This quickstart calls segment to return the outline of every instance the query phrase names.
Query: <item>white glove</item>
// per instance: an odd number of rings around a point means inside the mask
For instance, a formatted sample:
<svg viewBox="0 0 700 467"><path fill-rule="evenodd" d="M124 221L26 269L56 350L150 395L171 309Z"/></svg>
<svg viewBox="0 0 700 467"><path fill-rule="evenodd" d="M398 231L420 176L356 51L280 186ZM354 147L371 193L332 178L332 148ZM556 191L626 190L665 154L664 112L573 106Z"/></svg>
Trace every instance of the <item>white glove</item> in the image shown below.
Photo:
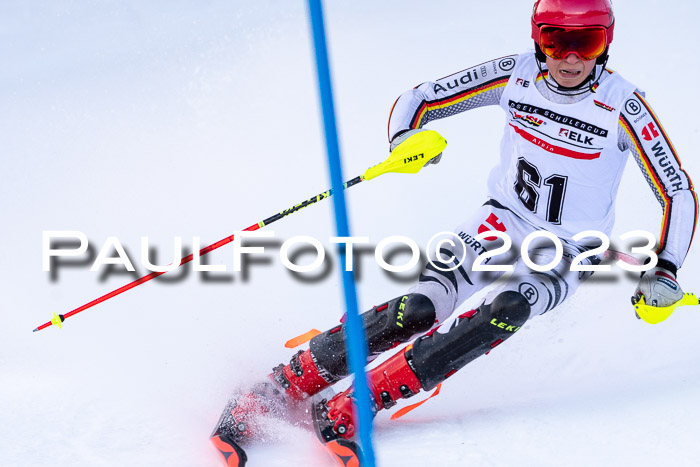
<svg viewBox="0 0 700 467"><path fill-rule="evenodd" d="M651 306L664 307L671 305L679 300L683 297L683 292L680 286L676 280L676 275L672 272L664 268L657 266L645 272L641 278L635 292L635 297L639 297L640 294L644 296L646 304Z"/></svg>
<svg viewBox="0 0 700 467"><path fill-rule="evenodd" d="M411 129L399 134L398 136L395 136L390 145L390 152L393 152L393 150L407 139L418 132L427 131L427 129ZM429 160L425 165L432 164L437 164L440 160L442 156L442 152L435 157Z"/></svg>

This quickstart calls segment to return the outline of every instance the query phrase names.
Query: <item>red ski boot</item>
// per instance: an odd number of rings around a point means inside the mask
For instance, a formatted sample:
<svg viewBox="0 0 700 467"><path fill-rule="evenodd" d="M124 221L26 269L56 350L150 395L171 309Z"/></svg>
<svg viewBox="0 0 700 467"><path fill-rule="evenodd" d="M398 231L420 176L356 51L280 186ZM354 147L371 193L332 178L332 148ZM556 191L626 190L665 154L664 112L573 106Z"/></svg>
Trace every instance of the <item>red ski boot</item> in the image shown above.
<svg viewBox="0 0 700 467"><path fill-rule="evenodd" d="M349 375L344 325L339 325L312 338L309 343L309 349L295 354L288 365L280 365L273 369L272 378L284 391L289 398L295 401L303 400L319 392ZM369 349L369 361L390 349L409 340L414 336L428 331L435 323L435 310L430 299L420 294L407 294L375 307L361 315Z"/></svg>
<svg viewBox="0 0 700 467"><path fill-rule="evenodd" d="M300 351L292 357L289 364L285 365L281 364L274 368L270 376L275 383L282 389L291 402L299 402L319 392L335 382L335 380L323 377L318 368L309 349L304 351Z"/></svg>
<svg viewBox="0 0 700 467"><path fill-rule="evenodd" d="M403 350L367 373L367 382L369 388L373 414L382 409L387 409L395 405L398 399L411 397L421 390L421 384L406 360L405 354ZM314 422L317 434L322 441L327 442L337 438L352 439L355 434L355 413L353 407L353 386L345 391L336 395L328 401L322 400L313 406Z"/></svg>
<svg viewBox="0 0 700 467"><path fill-rule="evenodd" d="M250 389L236 391L228 403L215 432L227 432L235 441L240 442L256 438L260 433L260 420L266 417L273 417L279 419L289 419L291 414L299 407L299 402L329 386L330 383L321 377L317 368L312 359L310 352L307 350L299 352L293 356L289 364L285 365L281 364L276 367L266 380L255 385Z"/></svg>

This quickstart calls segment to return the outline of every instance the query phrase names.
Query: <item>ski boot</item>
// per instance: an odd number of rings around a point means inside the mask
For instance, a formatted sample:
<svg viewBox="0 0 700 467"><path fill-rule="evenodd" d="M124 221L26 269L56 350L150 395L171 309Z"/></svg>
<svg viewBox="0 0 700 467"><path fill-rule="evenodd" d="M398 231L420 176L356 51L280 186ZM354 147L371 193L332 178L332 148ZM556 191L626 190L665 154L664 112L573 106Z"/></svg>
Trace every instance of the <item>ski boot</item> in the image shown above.
<svg viewBox="0 0 700 467"><path fill-rule="evenodd" d="M300 351L293 356L289 363L276 366L265 381L256 385L252 389L235 393L224 410L211 438L213 443L222 455L227 465L241 467L245 464L245 454L241 446L264 435L264 420L271 417L299 422L306 407L300 403L349 375L344 325L341 324L311 339L308 350ZM369 361L384 352L430 329L435 323L435 310L430 299L420 294L407 294L375 307L361 315L369 347ZM341 451L348 449L348 443L336 443Z"/></svg>
<svg viewBox="0 0 700 467"><path fill-rule="evenodd" d="M273 369L272 378L292 401L298 402L316 394L324 389L346 377L349 373L344 325L339 325L314 337L309 343L309 349L295 354L287 365L279 365ZM399 297L371 309L361 315L369 349L369 361L388 350L395 347L428 330L435 324L435 309L430 300L423 295L414 293Z"/></svg>
<svg viewBox="0 0 700 467"><path fill-rule="evenodd" d="M474 359L489 352L516 333L529 318L530 307L526 299L518 292L506 291L497 295L491 304L484 304L459 316L441 332L436 328L419 338L403 352L395 355L367 373L367 383L370 391L371 407L375 415L379 410L393 407L398 399L411 397L422 389L428 391L436 387ZM352 387L328 400L313 401L312 413L315 429L321 440L352 439L355 433L352 392Z"/></svg>
<svg viewBox="0 0 700 467"><path fill-rule="evenodd" d="M398 399L411 397L419 392L422 388L421 384L408 362L406 358L406 352L402 351L392 357L377 367L367 372L367 383L369 388L371 409L374 415L380 410L392 408ZM354 386L345 391L337 394L329 400L323 399L313 402L312 413L315 430L320 439L326 443L336 439L352 439L355 434L355 425L353 406L354 401L353 396Z"/></svg>
<svg viewBox="0 0 700 467"><path fill-rule="evenodd" d="M315 358L310 349L297 352L291 359L289 365L280 364L274 368L270 377L279 388L286 396L290 403L297 403L321 391L337 381L338 379L334 378L326 372L315 362Z"/></svg>
<svg viewBox="0 0 700 467"><path fill-rule="evenodd" d="M252 388L235 392L228 402L210 438L213 444L223 457L225 465L231 467L243 467L248 460L244 448L250 442L266 438L266 425L271 419L284 420L297 423L310 423L304 416L300 402L306 398L328 387L332 380L324 379L314 362L310 350L295 353L288 365L281 364L274 368L272 372L263 382L256 384Z"/></svg>

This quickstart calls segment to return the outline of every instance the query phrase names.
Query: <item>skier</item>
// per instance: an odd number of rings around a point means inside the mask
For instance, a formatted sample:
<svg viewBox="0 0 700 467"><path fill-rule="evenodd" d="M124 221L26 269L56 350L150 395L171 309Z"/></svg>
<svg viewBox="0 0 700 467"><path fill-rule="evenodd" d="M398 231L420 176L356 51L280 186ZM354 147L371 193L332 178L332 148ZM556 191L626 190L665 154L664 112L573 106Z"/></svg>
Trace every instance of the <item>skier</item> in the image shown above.
<svg viewBox="0 0 700 467"><path fill-rule="evenodd" d="M657 117L640 89L606 66L615 23L610 0L536 0L531 19L535 51L495 59L433 82L426 82L402 94L394 104L389 121L388 133L391 151L431 121L487 105L498 105L504 110L506 119L499 160L488 179L488 198L472 217L457 227L454 233L464 240L433 258L435 264L428 264L416 284L407 293L361 314L371 359L416 337L411 344L366 374L374 411L391 408L396 401L436 387L458 370L512 336L529 318L545 313L567 300L590 274L571 270L571 259L583 254L581 265L596 265L602 256L589 251L601 242L596 237L576 237L580 232L594 230L609 235L613 227L616 192L630 151L664 211L661 232L655 252L659 259L655 267L643 273L634 297L644 297L647 304L662 307L676 302L684 295L675 277L691 244L697 217L697 200L690 180ZM302 401L346 377L349 373L343 324L312 338L308 349L293 356L289 364L276 366L271 376L289 400ZM516 264L513 276L493 290L477 308L460 315L447 326L440 326L467 298L495 281L503 271L475 271L470 267L478 255L503 244L495 235L478 242L473 238L484 230L506 232L513 244L508 253L490 257L489 265ZM520 245L529 233L549 231L561 241L564 259L549 271L534 271L520 257ZM326 432L332 438L352 438L355 432L352 387L325 402ZM530 258L540 266L560 257L551 242L530 249ZM457 269L452 258L467 258Z"/></svg>

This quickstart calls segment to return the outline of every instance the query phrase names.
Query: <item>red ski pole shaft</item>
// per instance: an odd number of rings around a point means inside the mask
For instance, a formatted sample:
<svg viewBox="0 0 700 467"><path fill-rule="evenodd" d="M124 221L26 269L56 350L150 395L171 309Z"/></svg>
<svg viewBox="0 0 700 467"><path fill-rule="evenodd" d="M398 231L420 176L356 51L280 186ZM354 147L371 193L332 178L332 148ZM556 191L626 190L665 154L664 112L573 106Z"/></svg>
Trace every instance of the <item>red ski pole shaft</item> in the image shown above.
<svg viewBox="0 0 700 467"><path fill-rule="evenodd" d="M108 293L67 313L57 315L51 320L34 329L33 332L39 331L51 326L53 324L59 325L68 318L131 289L165 273L165 271L161 272L153 272ZM332 189L319 194L255 224L243 229L243 231L254 231L259 229L319 201L332 195ZM200 257L229 243L234 240L234 234L215 243L201 249L199 252ZM342 185L344 189L348 188L357 184L364 180L363 176L358 176ZM180 260L178 267L192 261L195 255L191 254Z"/></svg>
<svg viewBox="0 0 700 467"><path fill-rule="evenodd" d="M343 184L344 190L365 180L370 180L383 174L391 172L402 173L416 173L431 160L439 156L447 145L447 141L435 131L425 130L411 136L393 150L385 161L366 170L363 175L358 176ZM62 315L56 315L48 322L34 329L35 332L46 328L54 324L60 327L62 322L66 319L96 305L152 279L165 272L152 272L103 296ZM328 190L276 214L243 230L246 231L253 231L268 225L308 206L331 196L333 190ZM233 241L235 237L232 235L200 250L199 255L201 256ZM192 254L180 260L179 266L188 263L194 258Z"/></svg>

